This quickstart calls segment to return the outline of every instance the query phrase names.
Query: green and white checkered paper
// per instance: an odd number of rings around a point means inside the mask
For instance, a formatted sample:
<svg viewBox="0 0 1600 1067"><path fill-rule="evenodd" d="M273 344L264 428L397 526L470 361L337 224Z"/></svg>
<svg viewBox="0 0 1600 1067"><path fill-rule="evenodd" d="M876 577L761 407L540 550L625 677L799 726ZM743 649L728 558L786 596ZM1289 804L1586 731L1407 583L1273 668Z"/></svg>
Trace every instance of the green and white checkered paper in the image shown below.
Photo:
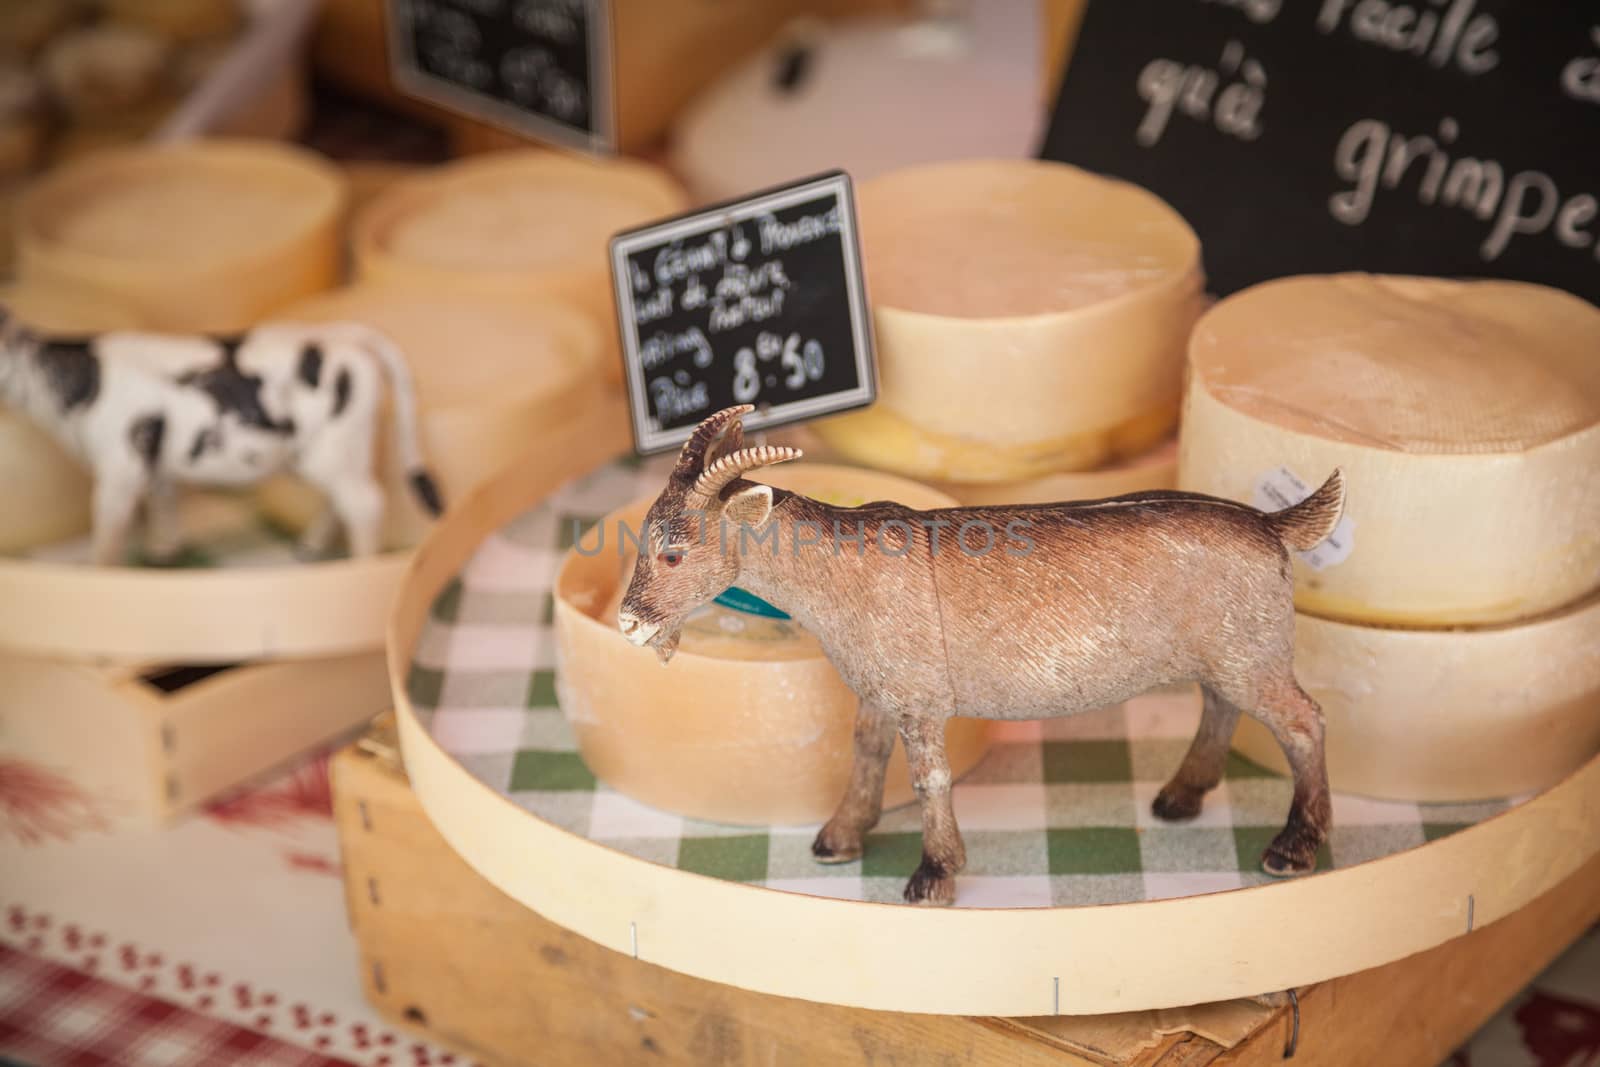
<svg viewBox="0 0 1600 1067"><path fill-rule="evenodd" d="M576 481L489 538L437 601L410 671L411 696L429 715L433 736L475 776L546 821L639 858L723 879L833 897L894 903L920 856L919 816L914 805L888 812L869 837L864 859L835 867L815 864L808 848L817 827L738 827L701 822L647 807L599 783L585 765L557 703L551 589L556 567L578 530L619 506L660 489L669 461L615 463ZM1266 881L1258 857L1287 816L1289 782L1235 755L1199 819L1183 824L1166 824L1150 815L1150 801L1181 760L1198 721L1198 697L1188 690L1148 694L1117 708L1071 718L995 725L991 752L955 789L955 809L967 846L968 866L958 880L958 906L1013 907L1101 904L1221 891ZM1506 805L1422 806L1335 795L1333 831L1318 868L1345 867L1426 843L1503 810Z"/></svg>

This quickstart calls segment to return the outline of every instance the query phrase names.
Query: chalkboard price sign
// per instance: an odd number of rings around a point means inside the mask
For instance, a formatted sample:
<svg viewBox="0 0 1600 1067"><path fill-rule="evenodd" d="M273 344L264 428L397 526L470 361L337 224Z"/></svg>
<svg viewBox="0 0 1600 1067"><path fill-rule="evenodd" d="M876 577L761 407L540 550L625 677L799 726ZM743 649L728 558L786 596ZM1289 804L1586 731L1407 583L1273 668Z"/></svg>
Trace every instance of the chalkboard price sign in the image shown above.
<svg viewBox="0 0 1600 1067"><path fill-rule="evenodd" d="M636 447L642 455L678 447L706 415L735 404L753 404L758 409L743 421L747 429L761 429L867 405L876 397L871 328L864 290L851 183L843 172L834 172L617 235L611 242L612 267Z"/></svg>
<svg viewBox="0 0 1600 1067"><path fill-rule="evenodd" d="M1558 286L1600 303L1600 4L1575 0L1090 0L1041 154L1130 180L1161 195L1189 220L1202 238L1210 283L1220 294L1282 275L1350 270L1512 278Z"/></svg>
<svg viewBox="0 0 1600 1067"><path fill-rule="evenodd" d="M387 0L391 73L394 83L404 92L475 119L567 147L591 151L612 151L615 147L611 84L611 38L608 0Z"/></svg>

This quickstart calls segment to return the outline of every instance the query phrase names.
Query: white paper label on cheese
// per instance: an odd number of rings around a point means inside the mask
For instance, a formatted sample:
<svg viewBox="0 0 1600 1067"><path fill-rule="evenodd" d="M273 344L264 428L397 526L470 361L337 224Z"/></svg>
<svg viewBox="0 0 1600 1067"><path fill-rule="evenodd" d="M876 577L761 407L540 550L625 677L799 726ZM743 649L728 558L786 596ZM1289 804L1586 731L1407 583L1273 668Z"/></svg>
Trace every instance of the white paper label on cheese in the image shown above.
<svg viewBox="0 0 1600 1067"><path fill-rule="evenodd" d="M1284 509L1302 501L1312 494L1316 487L1309 486L1287 467L1281 466L1259 476L1255 481L1252 504L1259 509L1270 512ZM1313 550L1295 553L1312 568L1319 571L1346 561L1353 550L1353 521L1347 509L1327 539Z"/></svg>

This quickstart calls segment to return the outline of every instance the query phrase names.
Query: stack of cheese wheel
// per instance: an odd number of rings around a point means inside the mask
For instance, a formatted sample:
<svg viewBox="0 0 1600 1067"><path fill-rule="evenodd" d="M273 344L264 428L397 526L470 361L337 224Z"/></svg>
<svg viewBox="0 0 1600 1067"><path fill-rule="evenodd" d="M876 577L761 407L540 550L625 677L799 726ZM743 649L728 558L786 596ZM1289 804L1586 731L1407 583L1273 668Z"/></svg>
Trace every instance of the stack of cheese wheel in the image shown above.
<svg viewBox="0 0 1600 1067"><path fill-rule="evenodd" d="M427 292L365 283L312 298L284 310L276 319L293 322L360 322L382 331L404 352L414 381L423 454L448 503L525 452L530 435L573 417L600 396L603 388L598 366L600 341L590 319L554 300L531 298L515 301L464 291ZM385 431L379 448L387 501L385 542L396 547L416 544L429 521L419 509ZM260 495L268 512L292 527L303 526L321 505L321 498L308 488L281 477L264 486Z"/></svg>
<svg viewBox="0 0 1600 1067"><path fill-rule="evenodd" d="M113 298L131 307L151 329L170 331L242 331L291 301L334 285L340 268L339 220L346 196L338 169L310 152L273 142L219 140L103 152L52 172L23 197L18 216L19 279L44 286L64 286Z"/></svg>
<svg viewBox="0 0 1600 1067"><path fill-rule="evenodd" d="M632 647L618 632L617 614L633 562L633 541L618 541L620 527L638 533L650 500L641 500L604 518L565 559L556 579L555 620L560 660L557 697L592 771L614 788L651 805L688 816L739 824L795 824L826 820L843 795L852 761L856 698L828 662L815 638L765 603L734 590L689 615L667 685L653 649ZM756 479L846 507L888 498L919 508L950 506L953 500L911 481L855 468L803 463L759 471ZM987 722L955 718L946 729L951 771L959 776L975 765L987 749ZM888 773L885 804L894 807L913 798L903 753L897 745Z"/></svg>
<svg viewBox="0 0 1600 1067"><path fill-rule="evenodd" d="M90 488L85 470L25 414L0 408L0 486L4 486L6 503L0 510L0 554L15 552L70 537L88 528ZM33 285L16 285L0 288L0 307L33 330L56 336L80 336L87 333L140 327L139 316L121 305L94 296Z"/></svg>
<svg viewBox="0 0 1600 1067"><path fill-rule="evenodd" d="M944 163L895 172L862 184L857 197L864 261L876 329L880 397L873 408L817 423L818 434L854 460L941 483L996 486L1107 466L1157 448L1172 431L1179 407L1184 347L1202 302L1199 242L1190 227L1163 201L1135 186L1046 161L1011 160ZM1032 496L1026 484L1009 491L1016 500Z"/></svg>
<svg viewBox="0 0 1600 1067"><path fill-rule="evenodd" d="M1348 492L1345 518L1329 543L1296 559L1297 672L1327 714L1330 775L1335 788L1388 797L1452 800L1510 795L1549 784L1600 748L1600 425L1600 310L1569 294L1534 285L1499 281L1464 282L1355 274L1283 279L1236 294L1209 312L1195 329L1180 455L1181 487L1277 509L1343 468ZM1272 742L1259 727L1246 727L1238 739L1246 754L1281 765Z"/></svg>
<svg viewBox="0 0 1600 1067"><path fill-rule="evenodd" d="M471 157L403 182L381 195L357 218L352 232L357 270L367 280L486 293L515 301L541 294L572 303L595 321L606 349L601 361L611 381L621 381L607 242L614 233L685 210L686 195L664 172L645 164L617 161L593 162L551 152L520 150Z"/></svg>

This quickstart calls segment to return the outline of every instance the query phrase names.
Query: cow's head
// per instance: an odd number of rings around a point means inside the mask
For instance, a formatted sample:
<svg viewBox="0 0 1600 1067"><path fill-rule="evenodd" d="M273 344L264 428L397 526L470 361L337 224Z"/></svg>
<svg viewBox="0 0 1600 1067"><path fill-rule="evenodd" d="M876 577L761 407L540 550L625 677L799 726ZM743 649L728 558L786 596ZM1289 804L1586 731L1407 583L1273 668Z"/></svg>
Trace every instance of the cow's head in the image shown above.
<svg viewBox="0 0 1600 1067"><path fill-rule="evenodd" d="M618 626L630 642L638 646L651 645L665 664L677 647L683 620L689 613L735 583L739 575L741 530L759 530L771 516L774 492L769 486L740 482L742 473L801 456L799 449L772 446L744 447L740 418L754 408L745 405L725 409L704 420L685 444L666 487L650 507L639 539L642 549L619 613Z"/></svg>

